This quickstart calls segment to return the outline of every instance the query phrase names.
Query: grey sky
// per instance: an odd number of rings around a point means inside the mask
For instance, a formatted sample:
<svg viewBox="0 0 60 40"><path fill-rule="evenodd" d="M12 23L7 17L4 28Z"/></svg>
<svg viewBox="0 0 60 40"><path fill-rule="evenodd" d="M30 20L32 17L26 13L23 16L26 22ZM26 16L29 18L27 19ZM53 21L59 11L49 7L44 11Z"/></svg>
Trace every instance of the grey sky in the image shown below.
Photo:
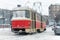
<svg viewBox="0 0 60 40"><path fill-rule="evenodd" d="M15 7L16 7L17 4L21 4L22 6L27 5L29 5L29 7L32 7L32 3L37 2L41 2L42 4L42 11L43 15L48 15L49 12L47 11L49 11L48 8L50 4L60 4L60 0L0 0L0 8L7 9L11 9Z"/></svg>

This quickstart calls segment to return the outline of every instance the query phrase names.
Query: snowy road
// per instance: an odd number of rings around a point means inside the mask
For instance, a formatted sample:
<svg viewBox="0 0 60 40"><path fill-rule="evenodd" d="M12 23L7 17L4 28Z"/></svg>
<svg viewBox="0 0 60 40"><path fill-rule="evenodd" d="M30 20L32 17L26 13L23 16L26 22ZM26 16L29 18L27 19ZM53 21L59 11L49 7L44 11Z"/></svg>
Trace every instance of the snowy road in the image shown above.
<svg viewBox="0 0 60 40"><path fill-rule="evenodd" d="M54 33L51 29L51 27L48 27L46 31L42 33L38 33L31 35L16 35L9 30L11 29L7 29L6 27L6 29L2 29L1 27L0 32L0 40L60 40L60 35L54 35Z"/></svg>

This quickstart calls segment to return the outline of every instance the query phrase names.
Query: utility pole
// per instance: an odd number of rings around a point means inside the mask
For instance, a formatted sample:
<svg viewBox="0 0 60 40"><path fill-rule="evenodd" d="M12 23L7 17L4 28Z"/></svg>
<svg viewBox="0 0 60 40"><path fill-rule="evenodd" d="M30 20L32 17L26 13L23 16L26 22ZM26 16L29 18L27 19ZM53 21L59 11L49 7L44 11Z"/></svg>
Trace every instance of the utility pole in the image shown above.
<svg viewBox="0 0 60 40"><path fill-rule="evenodd" d="M41 2L35 2L34 1L33 6L38 9L35 10L38 10L41 15L42 13L42 6Z"/></svg>

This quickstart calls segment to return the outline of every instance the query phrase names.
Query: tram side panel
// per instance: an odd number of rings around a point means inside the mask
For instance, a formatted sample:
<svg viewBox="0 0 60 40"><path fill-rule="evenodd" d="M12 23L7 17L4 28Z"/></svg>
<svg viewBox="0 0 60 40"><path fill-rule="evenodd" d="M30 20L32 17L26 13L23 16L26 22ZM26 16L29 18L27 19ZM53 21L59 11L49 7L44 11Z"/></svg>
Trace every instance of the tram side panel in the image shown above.
<svg viewBox="0 0 60 40"><path fill-rule="evenodd" d="M42 15L42 24L41 22L42 27L40 27L44 30L46 30L46 21L44 17Z"/></svg>
<svg viewBox="0 0 60 40"><path fill-rule="evenodd" d="M41 27L41 19L39 14L36 14L36 29L40 29Z"/></svg>

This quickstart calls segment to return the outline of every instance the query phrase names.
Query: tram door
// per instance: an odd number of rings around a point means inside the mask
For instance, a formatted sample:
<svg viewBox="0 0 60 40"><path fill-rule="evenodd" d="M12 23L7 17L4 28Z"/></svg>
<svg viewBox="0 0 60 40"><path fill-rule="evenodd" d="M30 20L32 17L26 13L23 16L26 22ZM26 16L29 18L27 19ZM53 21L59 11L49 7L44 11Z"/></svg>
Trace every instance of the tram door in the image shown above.
<svg viewBox="0 0 60 40"><path fill-rule="evenodd" d="M31 14L32 24L32 28L34 32L36 28L36 14L37 13L33 12Z"/></svg>

